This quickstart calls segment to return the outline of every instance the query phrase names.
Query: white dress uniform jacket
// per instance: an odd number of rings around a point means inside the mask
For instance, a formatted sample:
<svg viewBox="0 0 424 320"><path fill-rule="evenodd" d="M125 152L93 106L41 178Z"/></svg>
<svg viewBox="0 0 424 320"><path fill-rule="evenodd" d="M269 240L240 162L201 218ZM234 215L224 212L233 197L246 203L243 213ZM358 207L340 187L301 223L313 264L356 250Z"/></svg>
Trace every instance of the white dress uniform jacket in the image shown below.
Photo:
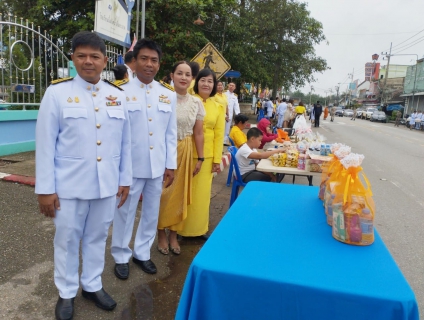
<svg viewBox="0 0 424 320"><path fill-rule="evenodd" d="M131 126L132 148L133 177L154 179L163 175L165 168L170 169L177 169L177 148L176 101L176 94L159 83L155 81L148 85L143 84L137 77L134 80L122 86L125 91L127 103Z"/></svg>
<svg viewBox="0 0 424 320"><path fill-rule="evenodd" d="M132 184L130 127L128 114L126 108L126 98L123 92L109 83L100 80L95 86L76 75L74 79L53 85L48 88L42 100L39 112L36 129L36 182L35 193L40 194L57 194L59 198L89 200L109 197L116 194L119 186L128 186ZM111 96L109 101L105 96Z"/></svg>
<svg viewBox="0 0 424 320"><path fill-rule="evenodd" d="M235 93L232 93L228 91L226 91L225 94L227 95L228 103L229 116L230 120L232 120L233 114L237 115L240 113L240 109L237 96Z"/></svg>

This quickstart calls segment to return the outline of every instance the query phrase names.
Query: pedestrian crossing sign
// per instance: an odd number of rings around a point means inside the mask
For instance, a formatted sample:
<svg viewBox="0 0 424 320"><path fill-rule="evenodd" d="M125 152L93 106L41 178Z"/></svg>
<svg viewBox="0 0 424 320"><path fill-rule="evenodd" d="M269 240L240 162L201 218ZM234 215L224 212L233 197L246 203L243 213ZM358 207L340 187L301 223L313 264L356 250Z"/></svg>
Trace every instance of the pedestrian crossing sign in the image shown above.
<svg viewBox="0 0 424 320"><path fill-rule="evenodd" d="M210 69L216 73L217 79L221 78L231 67L229 63L225 59L219 51L215 47L212 43L208 42L205 46L191 61L194 61L198 63L200 67L200 70L205 69Z"/></svg>

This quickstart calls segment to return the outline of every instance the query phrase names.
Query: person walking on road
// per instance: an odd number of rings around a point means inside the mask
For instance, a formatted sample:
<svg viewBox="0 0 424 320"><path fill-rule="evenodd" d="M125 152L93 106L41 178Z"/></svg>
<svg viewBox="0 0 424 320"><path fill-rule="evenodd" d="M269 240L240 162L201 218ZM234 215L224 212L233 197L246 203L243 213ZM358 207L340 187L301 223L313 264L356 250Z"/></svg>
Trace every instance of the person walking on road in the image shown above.
<svg viewBox="0 0 424 320"><path fill-rule="evenodd" d="M323 110L321 103L320 105L320 101L317 101L316 105L315 103L313 109L314 110L315 122L315 127L319 127L320 123L320 118Z"/></svg>
<svg viewBox="0 0 424 320"><path fill-rule="evenodd" d="M416 110L411 114L410 118L409 125L410 130L414 129L415 125L415 120L417 116L417 112Z"/></svg>
<svg viewBox="0 0 424 320"><path fill-rule="evenodd" d="M355 121L357 114L357 110L358 109L354 108L353 113L351 120Z"/></svg>
<svg viewBox="0 0 424 320"><path fill-rule="evenodd" d="M276 112L276 114L278 118L277 126L278 128L282 128L283 127L284 115L287 109L287 105L286 100L287 99L283 98L281 103L278 106Z"/></svg>
<svg viewBox="0 0 424 320"><path fill-rule="evenodd" d="M332 122L334 122L336 107L334 106L332 106L330 110L331 123Z"/></svg>
<svg viewBox="0 0 424 320"><path fill-rule="evenodd" d="M103 288L101 276L104 270L106 241L116 206L121 207L126 201L131 183L131 138L125 95L120 88L106 81L101 81L101 74L107 63L105 42L93 32L83 31L74 35L72 39L72 53L71 58L78 74L74 77L53 81L51 86L47 88L40 106L36 127L36 173L37 179L35 189L38 199L40 212L46 216L53 218L56 229L54 240L54 281L59 293L55 311L56 319L72 319L74 311L74 300L81 282L83 297L94 302L97 307L110 311L116 307L116 303ZM82 246L82 272L79 278L79 264L80 242Z"/></svg>
<svg viewBox="0 0 424 320"><path fill-rule="evenodd" d="M398 127L399 127L400 121L402 114L400 110L398 111L396 111L396 114L395 125L393 126Z"/></svg>
<svg viewBox="0 0 424 320"><path fill-rule="evenodd" d="M131 128L131 146L133 174L132 179L132 186L126 203L114 213L111 252L115 262L114 272L116 277L123 280L129 278L129 261L132 255L132 261L140 267L146 273L155 274L157 269L154 263L150 258L150 250L155 238L158 222L160 200L163 188L167 188L172 184L174 177L174 171L177 167L177 136L176 103L177 98L173 88L164 82L158 82L153 79L159 70L162 51L158 44L148 39L140 39L134 47L134 54L136 61L136 79L122 86L125 91ZM143 194L141 216L135 236L133 251L129 247L137 208L141 194Z"/></svg>
<svg viewBox="0 0 424 320"><path fill-rule="evenodd" d="M324 109L324 120L326 120L328 116L329 112L329 109L327 105Z"/></svg>

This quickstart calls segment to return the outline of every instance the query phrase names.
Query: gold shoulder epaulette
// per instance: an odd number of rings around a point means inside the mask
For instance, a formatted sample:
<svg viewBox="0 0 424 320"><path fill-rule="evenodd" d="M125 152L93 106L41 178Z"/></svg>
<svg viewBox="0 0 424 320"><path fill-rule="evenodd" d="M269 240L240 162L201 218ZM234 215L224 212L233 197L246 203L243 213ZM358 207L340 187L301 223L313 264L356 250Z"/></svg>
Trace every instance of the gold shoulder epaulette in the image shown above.
<svg viewBox="0 0 424 320"><path fill-rule="evenodd" d="M234 93L235 96L238 96L236 95L238 94Z"/></svg>
<svg viewBox="0 0 424 320"><path fill-rule="evenodd" d="M120 90L120 91L124 91L122 88L117 85L116 85L113 83L105 79L103 79L103 81L116 88Z"/></svg>
<svg viewBox="0 0 424 320"><path fill-rule="evenodd" d="M69 81L73 79L73 77L67 77L69 78L64 78L53 80L51 82L52 86L53 85L64 82Z"/></svg>
<svg viewBox="0 0 424 320"><path fill-rule="evenodd" d="M129 80L127 79L124 79L120 80L116 80L112 83L115 85L120 87L121 86L127 83L129 83Z"/></svg>
<svg viewBox="0 0 424 320"><path fill-rule="evenodd" d="M174 87L173 87L165 82L161 80L158 82L163 86L172 91L175 92L175 91Z"/></svg>

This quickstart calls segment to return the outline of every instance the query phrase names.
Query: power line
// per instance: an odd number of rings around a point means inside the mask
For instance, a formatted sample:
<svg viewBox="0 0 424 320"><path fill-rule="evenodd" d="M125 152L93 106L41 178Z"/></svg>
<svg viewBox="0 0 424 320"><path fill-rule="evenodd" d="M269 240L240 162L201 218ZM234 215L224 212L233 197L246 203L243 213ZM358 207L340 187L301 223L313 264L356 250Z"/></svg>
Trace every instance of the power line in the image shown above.
<svg viewBox="0 0 424 320"><path fill-rule="evenodd" d="M424 41L424 39L421 40L413 44L408 47L405 48L401 50L396 52L395 54L402 52L410 48L411 47L412 47L418 44L419 43Z"/></svg>
<svg viewBox="0 0 424 320"><path fill-rule="evenodd" d="M424 31L424 29L420 31L409 38L398 44L392 47L393 48L394 48L400 45L413 38L417 35ZM390 49L386 49L384 50L383 51L383 52L388 50Z"/></svg>
<svg viewBox="0 0 424 320"><path fill-rule="evenodd" d="M424 36L421 37L409 43L403 45L397 48L396 49L396 50L400 50L408 46L413 45L420 42L420 40L424 39Z"/></svg>

